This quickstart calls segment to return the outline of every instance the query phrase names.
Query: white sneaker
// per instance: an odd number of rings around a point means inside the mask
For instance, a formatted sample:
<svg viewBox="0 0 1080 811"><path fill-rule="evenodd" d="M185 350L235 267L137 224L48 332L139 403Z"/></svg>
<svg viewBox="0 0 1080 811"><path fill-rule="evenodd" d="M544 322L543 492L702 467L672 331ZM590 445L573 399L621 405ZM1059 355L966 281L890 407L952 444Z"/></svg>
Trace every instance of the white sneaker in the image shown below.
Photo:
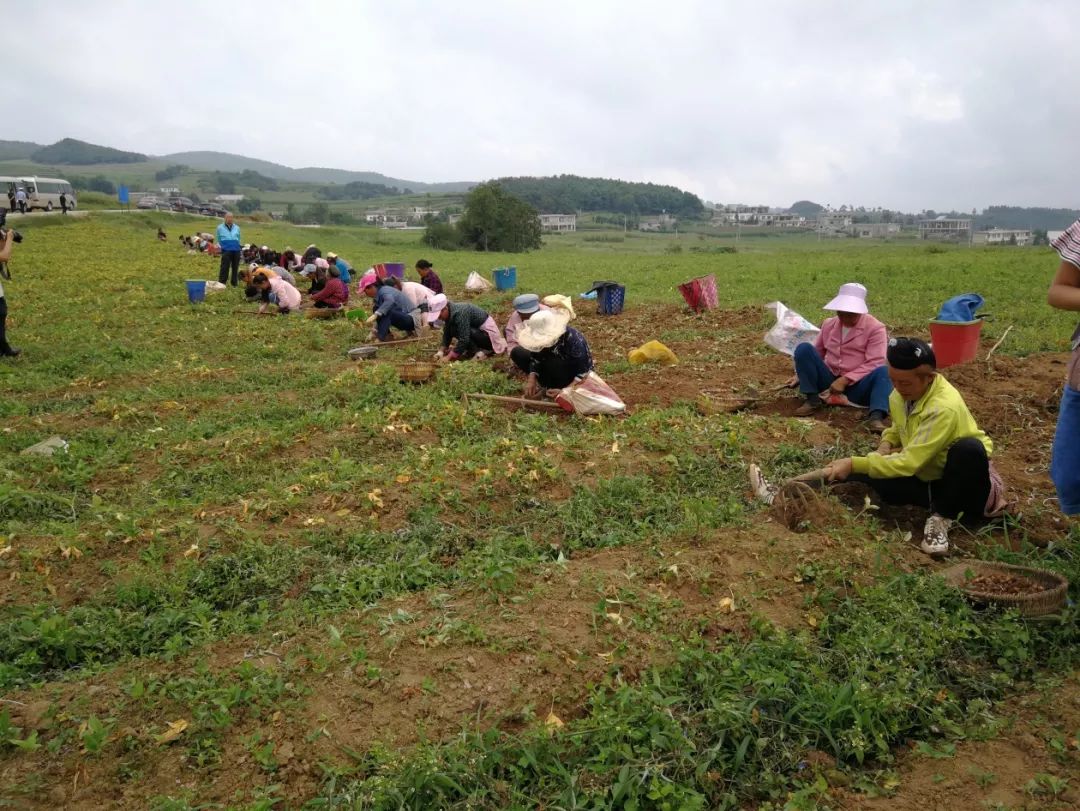
<svg viewBox="0 0 1080 811"><path fill-rule="evenodd" d="M924 529L924 538L920 545L921 551L933 557L937 557L947 554L949 550L948 532L953 523L951 520L933 513L927 520Z"/></svg>
<svg viewBox="0 0 1080 811"><path fill-rule="evenodd" d="M771 505L777 493L777 488L764 477L759 467L755 464L749 465L749 474L750 484L756 498L766 504Z"/></svg>
<svg viewBox="0 0 1080 811"><path fill-rule="evenodd" d="M482 351L477 351L474 356L476 360L485 360L488 356L486 352Z"/></svg>

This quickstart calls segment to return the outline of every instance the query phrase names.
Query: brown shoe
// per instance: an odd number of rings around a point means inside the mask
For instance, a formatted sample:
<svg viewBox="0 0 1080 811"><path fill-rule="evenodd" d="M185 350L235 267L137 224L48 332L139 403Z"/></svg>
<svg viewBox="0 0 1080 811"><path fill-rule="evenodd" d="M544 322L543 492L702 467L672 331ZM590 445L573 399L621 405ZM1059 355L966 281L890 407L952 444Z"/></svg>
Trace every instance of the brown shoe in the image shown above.
<svg viewBox="0 0 1080 811"><path fill-rule="evenodd" d="M809 416L815 413L821 409L823 405L820 400L813 402L807 399L795 412L795 416L802 417Z"/></svg>
<svg viewBox="0 0 1080 811"><path fill-rule="evenodd" d="M869 420L865 423L867 430L873 433L879 434L883 433L886 428L886 426L883 420L875 418Z"/></svg>

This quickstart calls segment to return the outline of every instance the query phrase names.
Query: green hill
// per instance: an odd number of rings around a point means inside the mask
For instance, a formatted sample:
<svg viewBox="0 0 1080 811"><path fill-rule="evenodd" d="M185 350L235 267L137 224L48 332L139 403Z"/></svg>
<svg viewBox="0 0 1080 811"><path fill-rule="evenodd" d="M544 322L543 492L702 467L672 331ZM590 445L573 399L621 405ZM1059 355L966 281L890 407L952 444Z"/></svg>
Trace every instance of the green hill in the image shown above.
<svg viewBox="0 0 1080 811"><path fill-rule="evenodd" d="M0 140L0 160L22 160L29 159L33 153L43 148L42 145L33 142L13 141L4 141Z"/></svg>
<svg viewBox="0 0 1080 811"><path fill-rule="evenodd" d="M561 175L550 177L513 177L501 178L497 181L507 192L535 207L540 213L553 213L583 211L598 211L637 215L666 213L689 217L701 216L705 208L700 198L673 186L599 178L588 178L571 175Z"/></svg>
<svg viewBox="0 0 1080 811"><path fill-rule="evenodd" d="M426 183L389 177L376 172L356 171L319 167L294 168L272 162L229 153L210 151L191 151L160 156L160 160L176 164L183 164L194 169L217 171L238 172L248 169L267 177L298 183L332 184L367 183L387 186L401 190L410 189L416 192L464 192L476 184L472 182Z"/></svg>
<svg viewBox="0 0 1080 811"><path fill-rule="evenodd" d="M29 156L35 162L45 164L76 165L116 164L139 163L148 161L147 156L140 153L129 152L93 144L69 138L65 138L49 146L40 148Z"/></svg>

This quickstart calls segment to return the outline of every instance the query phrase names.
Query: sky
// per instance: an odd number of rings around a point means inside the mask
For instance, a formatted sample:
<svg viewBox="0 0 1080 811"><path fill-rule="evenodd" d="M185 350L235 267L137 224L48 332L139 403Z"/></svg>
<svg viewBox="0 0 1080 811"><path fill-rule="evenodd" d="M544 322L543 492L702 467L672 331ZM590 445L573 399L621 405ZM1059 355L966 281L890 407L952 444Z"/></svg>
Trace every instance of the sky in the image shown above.
<svg viewBox="0 0 1080 811"><path fill-rule="evenodd" d="M1080 207L1074 156L1080 130L1080 97L1070 83L1080 74L1074 2L1067 0L921 2L669 0L665 2L459 0L455 2L296 0L56 0L29 2L0 3L0 26L22 55L4 75L1 138L51 143L65 136L154 155L191 150L227 151L293 166L329 166L427 182L566 173L673 184L714 202L786 205L803 198L830 205L966 211L995 204Z"/></svg>

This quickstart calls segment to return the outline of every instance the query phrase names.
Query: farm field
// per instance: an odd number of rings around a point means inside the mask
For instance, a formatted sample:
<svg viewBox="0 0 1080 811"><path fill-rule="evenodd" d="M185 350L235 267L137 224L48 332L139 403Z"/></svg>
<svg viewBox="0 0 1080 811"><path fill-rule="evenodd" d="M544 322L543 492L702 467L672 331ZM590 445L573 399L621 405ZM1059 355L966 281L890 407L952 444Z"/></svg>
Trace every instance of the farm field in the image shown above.
<svg viewBox="0 0 1080 811"><path fill-rule="evenodd" d="M983 249L778 239L739 242L704 236L574 234L548 238L542 251L516 255L430 252L415 233L241 222L244 242L334 250L360 268L379 261L432 260L453 298L470 272L515 264L521 290L575 295L601 278L627 285L627 310L607 319L581 301L578 320L604 376L631 406L625 419L565 417L462 403L464 393L516 394L499 362L452 365L425 387L399 384L394 362L429 356L438 340L381 350L377 360L354 365L345 354L367 331L351 322L255 317L232 289L189 306L183 280L217 278L216 260L185 254L175 237L214 224L198 217L92 213L83 218L26 217L7 284L10 338L25 354L0 366L0 808L239 809L298 808L445 808L1066 809L1080 806L1080 673L1077 669L1080 530L1059 516L1046 470L1073 319L1044 305L1057 255L1048 249ZM749 498L745 469L751 460L782 477L874 446L849 412L796 420L797 399L780 394L738 414L715 413L699 395L771 388L790 374L790 362L762 344L776 298L814 320L841 282L866 283L873 312L897 334L922 334L944 298L976 290L990 313L979 361L946 371L995 443L995 460L1016 503L1007 522L956 538L953 558L938 564L917 551L924 515L872 505L849 485L809 520L789 528ZM933 573L965 557L1025 562L1067 574L1073 602L1059 621L1033 622L968 606ZM722 307L699 317L688 313L675 286L706 272L716 274ZM677 367L630 366L627 351L656 338L680 355ZM40 458L19 451L56 434L71 444L67 453ZM487 293L477 300L504 321L513 293Z"/></svg>

